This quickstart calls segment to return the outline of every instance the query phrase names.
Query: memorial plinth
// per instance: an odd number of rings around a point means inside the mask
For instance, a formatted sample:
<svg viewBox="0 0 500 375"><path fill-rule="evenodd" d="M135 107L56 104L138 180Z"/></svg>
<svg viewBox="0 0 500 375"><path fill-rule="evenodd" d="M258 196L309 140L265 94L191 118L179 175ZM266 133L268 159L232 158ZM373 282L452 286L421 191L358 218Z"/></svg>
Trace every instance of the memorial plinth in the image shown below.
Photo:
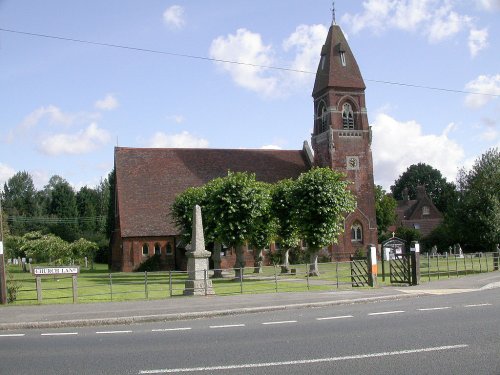
<svg viewBox="0 0 500 375"><path fill-rule="evenodd" d="M205 245L201 212L200 206L196 205L193 210L193 224L191 244L191 250L185 253L188 259L187 263L188 279L185 283L184 295L210 295L215 294L213 289L212 282L208 276L209 262L210 252L205 249Z"/></svg>

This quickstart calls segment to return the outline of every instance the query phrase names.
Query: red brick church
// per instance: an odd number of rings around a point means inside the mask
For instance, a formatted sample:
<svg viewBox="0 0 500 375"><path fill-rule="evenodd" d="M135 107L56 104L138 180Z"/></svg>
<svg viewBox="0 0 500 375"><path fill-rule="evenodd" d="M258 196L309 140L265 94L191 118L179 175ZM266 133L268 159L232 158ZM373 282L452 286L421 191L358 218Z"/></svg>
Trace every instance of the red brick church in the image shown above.
<svg viewBox="0 0 500 375"><path fill-rule="evenodd" d="M373 166L371 148L371 134L365 102L365 84L353 54L339 26L333 23L322 48L313 91L314 129L311 140L312 148L305 142L302 150L209 149L153 148L131 148L117 147L114 154L116 178L116 227L111 239L111 265L113 270L132 271L151 255L159 254L163 269L183 269L185 262L184 250L180 244L180 231L173 223L170 213L170 208L177 194L192 186L200 186L215 178L227 175L228 170L255 173L258 180L272 183L285 178L296 178L302 173L314 166L328 167L345 173L348 180L352 181L351 189L357 199L357 209L344 219L345 232L330 249L331 255L355 253L356 249L377 241L374 195ZM229 250L224 253L222 267L233 267L235 254ZM253 263L252 256L248 254L249 265Z"/></svg>

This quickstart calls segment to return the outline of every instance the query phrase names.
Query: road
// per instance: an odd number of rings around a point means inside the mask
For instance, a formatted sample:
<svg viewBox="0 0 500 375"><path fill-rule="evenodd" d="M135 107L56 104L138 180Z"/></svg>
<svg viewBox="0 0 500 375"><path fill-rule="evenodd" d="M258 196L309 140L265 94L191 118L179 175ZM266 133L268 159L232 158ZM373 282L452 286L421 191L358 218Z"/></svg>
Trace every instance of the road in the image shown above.
<svg viewBox="0 0 500 375"><path fill-rule="evenodd" d="M241 315L218 318L122 326L12 331L0 331L0 374L160 374L164 373L213 374L355 374L359 373L380 374L500 374L500 288L478 292L419 297L401 300Z"/></svg>

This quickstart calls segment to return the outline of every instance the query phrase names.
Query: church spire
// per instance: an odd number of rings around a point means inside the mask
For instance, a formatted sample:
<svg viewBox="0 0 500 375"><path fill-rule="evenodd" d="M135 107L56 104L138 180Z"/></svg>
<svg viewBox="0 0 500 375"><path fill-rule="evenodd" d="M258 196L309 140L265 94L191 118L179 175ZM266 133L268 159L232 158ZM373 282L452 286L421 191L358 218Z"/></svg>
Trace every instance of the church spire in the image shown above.
<svg viewBox="0 0 500 375"><path fill-rule="evenodd" d="M322 48L320 62L317 71L313 92L313 97L320 95L326 90L330 88L341 90L365 90L365 85L357 63L348 43L339 25L333 23L330 27L325 43Z"/></svg>
<svg viewBox="0 0 500 375"><path fill-rule="evenodd" d="M336 25L336 20L335 5L335 1L332 1L332 10L331 8L332 14L332 25Z"/></svg>

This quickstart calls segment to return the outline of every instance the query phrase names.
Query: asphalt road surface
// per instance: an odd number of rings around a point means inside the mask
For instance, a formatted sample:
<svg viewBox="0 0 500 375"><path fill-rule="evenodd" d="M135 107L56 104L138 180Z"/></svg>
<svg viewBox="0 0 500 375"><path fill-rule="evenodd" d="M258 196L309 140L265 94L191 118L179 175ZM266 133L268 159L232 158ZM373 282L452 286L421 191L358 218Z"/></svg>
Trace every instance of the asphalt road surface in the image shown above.
<svg viewBox="0 0 500 375"><path fill-rule="evenodd" d="M419 297L394 301L304 309L204 319L123 326L11 331L0 331L0 374L176 374L351 374L483 374L500 375L500 288L478 292Z"/></svg>

